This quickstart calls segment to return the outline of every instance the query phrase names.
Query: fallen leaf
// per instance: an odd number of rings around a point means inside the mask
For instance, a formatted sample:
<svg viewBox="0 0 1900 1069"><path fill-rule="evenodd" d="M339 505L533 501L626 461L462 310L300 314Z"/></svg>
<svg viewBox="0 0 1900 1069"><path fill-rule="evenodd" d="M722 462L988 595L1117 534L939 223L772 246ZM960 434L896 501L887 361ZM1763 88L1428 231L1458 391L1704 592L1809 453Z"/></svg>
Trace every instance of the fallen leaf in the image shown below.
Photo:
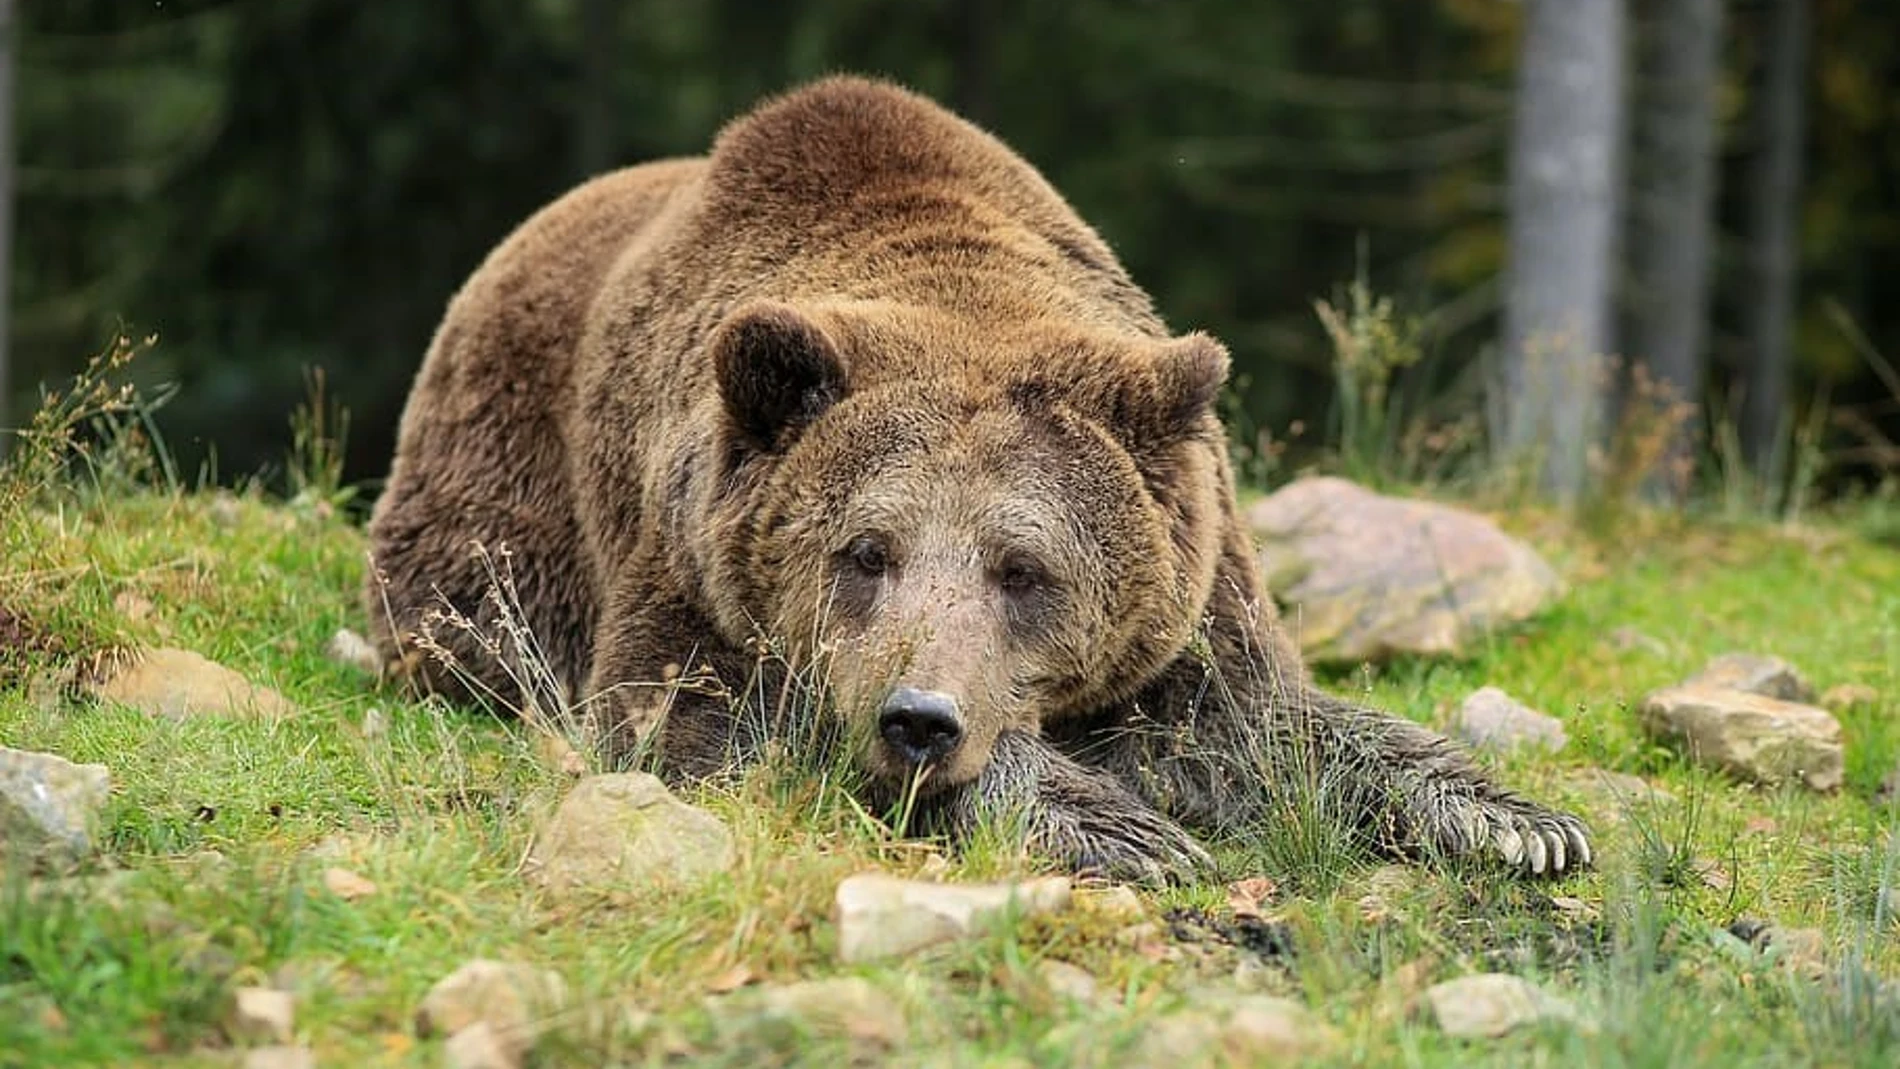
<svg viewBox="0 0 1900 1069"><path fill-rule="evenodd" d="M1691 863L1691 868L1706 886L1713 890L1722 891L1729 890L1733 883L1731 875L1717 862L1711 858L1699 858Z"/></svg>
<svg viewBox="0 0 1900 1069"><path fill-rule="evenodd" d="M746 964L739 964L728 969L709 982L707 989L710 994L725 994L756 982L757 976Z"/></svg>
<svg viewBox="0 0 1900 1069"><path fill-rule="evenodd" d="M1228 885L1228 905L1237 918L1262 916L1263 910L1270 903L1277 892L1277 883L1269 877L1260 876L1244 879Z"/></svg>

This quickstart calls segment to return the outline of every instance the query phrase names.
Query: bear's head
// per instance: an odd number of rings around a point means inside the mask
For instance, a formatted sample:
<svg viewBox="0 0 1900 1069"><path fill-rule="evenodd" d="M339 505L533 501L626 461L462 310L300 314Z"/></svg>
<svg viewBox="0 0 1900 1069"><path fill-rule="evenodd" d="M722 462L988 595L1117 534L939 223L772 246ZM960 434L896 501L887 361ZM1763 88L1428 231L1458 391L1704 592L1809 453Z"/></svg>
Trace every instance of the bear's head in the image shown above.
<svg viewBox="0 0 1900 1069"><path fill-rule="evenodd" d="M744 616L789 642L795 658L823 666L829 702L849 728L865 768L884 785L914 784L926 795L972 781L984 770L999 732L1037 731L1058 719L1128 700L1187 645L1208 600L1222 536L1224 440L1212 406L1228 369L1226 351L1203 334L1170 339L1115 334L1060 322L984 332L919 309L846 303L811 307L754 301L730 315L714 334L712 352L724 419L720 446L728 488L748 509L719 540L720 589L738 592Z"/></svg>

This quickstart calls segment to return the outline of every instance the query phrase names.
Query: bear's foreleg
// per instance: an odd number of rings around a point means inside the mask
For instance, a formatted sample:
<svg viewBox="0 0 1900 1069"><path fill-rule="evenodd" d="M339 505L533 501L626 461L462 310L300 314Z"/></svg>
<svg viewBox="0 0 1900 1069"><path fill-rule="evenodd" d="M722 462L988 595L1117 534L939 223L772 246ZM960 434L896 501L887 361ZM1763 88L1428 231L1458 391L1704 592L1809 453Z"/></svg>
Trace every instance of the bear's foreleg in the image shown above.
<svg viewBox="0 0 1900 1069"><path fill-rule="evenodd" d="M998 825L1023 836L1032 850L1080 871L1096 871L1115 879L1154 884L1189 878L1212 867L1211 858L1189 833L1111 775L1083 765L1036 736L1015 730L999 734L989 761L978 780L939 801L933 817L953 839L966 840L986 825Z"/></svg>
<svg viewBox="0 0 1900 1069"><path fill-rule="evenodd" d="M1108 770L1153 801L1160 810L1196 829L1245 835L1249 825L1322 815L1360 833L1378 850L1402 856L1493 857L1534 874L1559 873L1589 864L1592 850L1583 821L1499 787L1457 744L1409 720L1355 704L1317 689L1300 672L1294 655L1252 598L1247 567L1231 567L1209 607L1203 643L1183 655L1137 698L1133 708L1069 734L1062 746L1088 763Z"/></svg>

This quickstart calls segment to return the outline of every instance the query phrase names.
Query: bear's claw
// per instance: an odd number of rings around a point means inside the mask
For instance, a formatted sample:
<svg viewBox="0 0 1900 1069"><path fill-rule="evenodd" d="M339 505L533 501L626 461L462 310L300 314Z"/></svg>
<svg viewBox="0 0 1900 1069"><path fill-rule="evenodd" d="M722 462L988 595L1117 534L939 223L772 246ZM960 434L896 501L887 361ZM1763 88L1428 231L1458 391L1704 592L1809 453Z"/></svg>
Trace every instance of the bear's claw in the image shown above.
<svg viewBox="0 0 1900 1069"><path fill-rule="evenodd" d="M1460 835L1452 836L1453 853L1483 853L1499 858L1508 866L1523 869L1534 875L1559 875L1589 866L1593 858L1588 829L1577 816L1550 810L1514 797L1506 802L1479 802L1466 814L1467 822Z"/></svg>

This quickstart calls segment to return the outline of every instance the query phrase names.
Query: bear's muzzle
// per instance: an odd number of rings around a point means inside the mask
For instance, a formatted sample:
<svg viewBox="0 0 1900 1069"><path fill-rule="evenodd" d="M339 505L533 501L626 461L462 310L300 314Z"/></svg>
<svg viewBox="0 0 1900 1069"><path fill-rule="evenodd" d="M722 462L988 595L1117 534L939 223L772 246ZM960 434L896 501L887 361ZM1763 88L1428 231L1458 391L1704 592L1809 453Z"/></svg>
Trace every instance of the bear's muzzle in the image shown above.
<svg viewBox="0 0 1900 1069"><path fill-rule="evenodd" d="M878 733L891 754L906 766L918 767L939 762L954 752L963 740L964 732L955 699L948 694L901 685L892 689L880 708L878 723Z"/></svg>

